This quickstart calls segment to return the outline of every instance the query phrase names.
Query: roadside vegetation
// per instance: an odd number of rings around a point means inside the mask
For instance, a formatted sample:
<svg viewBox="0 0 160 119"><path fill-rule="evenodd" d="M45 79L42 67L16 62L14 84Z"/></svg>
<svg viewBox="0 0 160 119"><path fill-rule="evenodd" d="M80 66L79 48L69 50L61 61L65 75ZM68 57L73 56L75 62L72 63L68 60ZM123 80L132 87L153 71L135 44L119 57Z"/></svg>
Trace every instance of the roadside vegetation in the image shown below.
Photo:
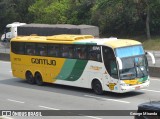
<svg viewBox="0 0 160 119"><path fill-rule="evenodd" d="M119 38L123 38L127 36L134 39L139 40L143 43L145 49L154 50L160 50L159 46L160 40L160 10L160 0L0 0L0 11L1 9L0 16L0 33L3 33L5 26L10 23L15 22L33 23L52 24L73 24L77 25L82 24L94 25L99 27L100 32L100 36L114 36ZM138 37L143 36L145 37Z"/></svg>
<svg viewBox="0 0 160 119"><path fill-rule="evenodd" d="M158 51L159 50L160 52L160 36L152 36L151 40L146 40L148 39L144 36L139 36L137 37L132 37L130 38L138 41L140 41L143 45L145 50L151 50Z"/></svg>
<svg viewBox="0 0 160 119"><path fill-rule="evenodd" d="M157 50L155 51L159 50L160 52L160 37L153 37L152 40L146 40L142 41L143 45L145 50Z"/></svg>

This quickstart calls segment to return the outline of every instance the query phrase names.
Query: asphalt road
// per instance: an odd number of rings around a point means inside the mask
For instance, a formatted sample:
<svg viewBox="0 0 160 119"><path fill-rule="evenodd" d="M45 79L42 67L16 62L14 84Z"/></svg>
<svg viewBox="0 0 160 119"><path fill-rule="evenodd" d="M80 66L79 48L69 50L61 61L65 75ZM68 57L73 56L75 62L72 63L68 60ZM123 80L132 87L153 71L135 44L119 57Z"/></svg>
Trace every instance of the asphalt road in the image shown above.
<svg viewBox="0 0 160 119"><path fill-rule="evenodd" d="M39 86L27 84L26 82L12 76L12 74L10 66L10 62L8 62L0 61L0 110L137 110L137 105L144 102L158 100L160 99L160 91L159 87L160 83L160 79L151 77L151 84L149 88L131 92L123 94L119 94L106 92L105 93L104 95L100 96L95 95L91 90L79 88L51 84L47 84L44 86ZM91 116L85 115L83 116L66 116L44 117L42 118L57 119L117 119L115 118L122 119L133 119L133 116L118 117L100 116ZM18 119L22 119L22 117L13 117L11 118ZM32 118L28 117L28 119Z"/></svg>

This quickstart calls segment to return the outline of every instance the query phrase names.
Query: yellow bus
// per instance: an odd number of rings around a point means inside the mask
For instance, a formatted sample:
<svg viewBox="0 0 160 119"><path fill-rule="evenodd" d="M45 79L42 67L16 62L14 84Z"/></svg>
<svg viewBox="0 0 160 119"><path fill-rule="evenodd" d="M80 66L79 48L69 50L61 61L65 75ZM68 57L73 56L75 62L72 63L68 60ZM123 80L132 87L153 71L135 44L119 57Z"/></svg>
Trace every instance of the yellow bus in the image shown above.
<svg viewBox="0 0 160 119"><path fill-rule="evenodd" d="M95 38L90 35L67 35L63 35L45 36L25 36L13 38L11 41L11 50L10 54L11 60L11 64L13 76L20 78L26 81L31 84L43 85L44 82L51 83L80 87L93 89L96 94L101 94L105 91L117 92L118 93L123 93L148 87L150 83L148 71L148 62L144 51L141 43L137 41L124 39L110 38ZM148 53L151 57L155 64L155 60L152 54Z"/></svg>

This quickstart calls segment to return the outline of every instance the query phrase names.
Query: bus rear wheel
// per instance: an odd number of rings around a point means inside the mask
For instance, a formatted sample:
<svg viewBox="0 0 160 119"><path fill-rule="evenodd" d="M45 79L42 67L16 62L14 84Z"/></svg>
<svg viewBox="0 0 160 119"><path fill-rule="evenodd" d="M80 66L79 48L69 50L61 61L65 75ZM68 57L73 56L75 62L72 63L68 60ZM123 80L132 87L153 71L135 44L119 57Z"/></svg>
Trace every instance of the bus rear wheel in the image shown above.
<svg viewBox="0 0 160 119"><path fill-rule="evenodd" d="M103 93L102 85L101 85L100 81L96 80L95 79L92 83L92 88L94 92L98 95L102 95Z"/></svg>
<svg viewBox="0 0 160 119"><path fill-rule="evenodd" d="M40 86L44 84L41 74L37 72L36 74L35 72L35 80L36 84Z"/></svg>
<svg viewBox="0 0 160 119"><path fill-rule="evenodd" d="M31 72L29 71L27 71L26 74L26 79L29 84L34 84L35 82L34 78Z"/></svg>

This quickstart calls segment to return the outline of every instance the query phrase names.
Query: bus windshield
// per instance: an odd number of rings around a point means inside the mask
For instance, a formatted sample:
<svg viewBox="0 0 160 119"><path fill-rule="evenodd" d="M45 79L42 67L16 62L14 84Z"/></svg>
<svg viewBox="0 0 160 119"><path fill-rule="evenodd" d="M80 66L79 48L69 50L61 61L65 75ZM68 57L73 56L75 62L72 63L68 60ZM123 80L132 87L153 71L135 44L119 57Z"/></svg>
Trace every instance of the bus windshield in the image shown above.
<svg viewBox="0 0 160 119"><path fill-rule="evenodd" d="M136 46L134 46L126 47L118 48L115 50L116 54L117 57L121 58L125 57L129 57L139 55L143 55L144 53L143 47L140 45Z"/></svg>
<svg viewBox="0 0 160 119"><path fill-rule="evenodd" d="M144 77L148 75L148 65L146 57L144 54L144 50L143 50L142 46L138 45L140 46L134 46L119 48L118 47L115 51L117 57L121 58L122 62L122 66L123 66L122 70L120 70L120 79L122 80L126 80L131 79L140 78Z"/></svg>

